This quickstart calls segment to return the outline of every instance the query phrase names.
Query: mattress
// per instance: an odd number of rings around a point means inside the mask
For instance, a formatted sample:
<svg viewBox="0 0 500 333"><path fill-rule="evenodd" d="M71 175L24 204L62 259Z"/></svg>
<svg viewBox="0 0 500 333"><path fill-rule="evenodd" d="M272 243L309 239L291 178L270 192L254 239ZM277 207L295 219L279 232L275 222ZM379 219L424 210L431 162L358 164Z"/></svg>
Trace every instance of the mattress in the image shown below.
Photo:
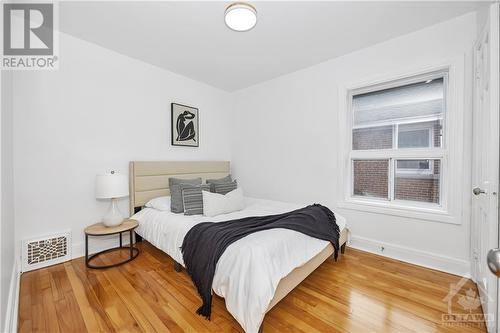
<svg viewBox="0 0 500 333"><path fill-rule="evenodd" d="M275 292L280 280L296 268L303 265L327 247L329 243L292 230L284 229L272 229L254 233L245 237L230 245L219 260L214 277L212 289L215 293L225 299L227 309L240 324L246 332L257 332ZM156 247L165 252L180 264L185 266L180 248L187 232L195 225L202 222L220 222L252 216L263 216L288 212L305 206L269 200L250 198L245 198L245 209L237 212L210 217L205 217L200 215L190 216L150 208L146 208L131 217L139 222L136 232ZM338 214L334 213L341 232L346 226L346 220Z"/></svg>

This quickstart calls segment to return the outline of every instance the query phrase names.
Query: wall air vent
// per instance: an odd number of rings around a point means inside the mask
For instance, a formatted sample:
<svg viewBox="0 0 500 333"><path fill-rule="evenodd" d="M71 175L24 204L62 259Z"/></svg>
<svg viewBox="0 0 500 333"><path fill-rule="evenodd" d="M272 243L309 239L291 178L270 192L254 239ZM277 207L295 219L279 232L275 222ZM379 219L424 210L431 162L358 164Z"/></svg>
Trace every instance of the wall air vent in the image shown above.
<svg viewBox="0 0 500 333"><path fill-rule="evenodd" d="M37 238L29 239L23 241L23 252L22 256L23 261L22 268L24 272L60 263L71 259L71 236L70 232L66 232Z"/></svg>

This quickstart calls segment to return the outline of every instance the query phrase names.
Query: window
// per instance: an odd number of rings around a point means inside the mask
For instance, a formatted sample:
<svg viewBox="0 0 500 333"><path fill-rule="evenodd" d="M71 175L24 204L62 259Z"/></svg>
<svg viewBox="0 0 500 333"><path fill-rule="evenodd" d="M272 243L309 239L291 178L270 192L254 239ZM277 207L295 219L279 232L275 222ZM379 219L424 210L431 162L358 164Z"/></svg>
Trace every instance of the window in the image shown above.
<svg viewBox="0 0 500 333"><path fill-rule="evenodd" d="M434 122L425 122L427 123L408 124L398 125L398 148L431 148L434 141L434 127L439 128L439 124ZM440 146L440 142L436 142L437 146ZM438 137L440 137L438 133Z"/></svg>
<svg viewBox="0 0 500 333"><path fill-rule="evenodd" d="M350 193L351 197L364 200L371 200L408 205L442 205L442 163L446 152L444 139L446 109L447 71L441 71L376 86L351 91L349 95L352 120L350 162L351 168L351 184Z"/></svg>
<svg viewBox="0 0 500 333"><path fill-rule="evenodd" d="M431 174L433 171L433 160L397 160L396 166L396 170L397 174Z"/></svg>

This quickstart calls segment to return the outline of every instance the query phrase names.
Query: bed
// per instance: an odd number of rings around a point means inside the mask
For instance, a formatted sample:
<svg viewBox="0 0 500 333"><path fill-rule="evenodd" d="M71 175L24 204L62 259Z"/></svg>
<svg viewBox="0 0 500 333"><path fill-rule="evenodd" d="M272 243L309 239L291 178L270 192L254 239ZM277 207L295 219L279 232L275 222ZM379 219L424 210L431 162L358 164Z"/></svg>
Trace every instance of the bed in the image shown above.
<svg viewBox="0 0 500 333"><path fill-rule="evenodd" d="M213 282L213 292L225 299L227 309L240 324L246 332L256 333L261 328L264 315L304 279L334 253L333 246L328 242L313 238L291 230L273 229L252 234L232 244L224 253L219 260ZM191 227L201 222L215 222L231 220L249 216L257 216L277 214L293 210L305 206L254 198L245 198L245 210L213 217L189 216L143 207L149 200L157 197L169 195L168 182L169 177L184 178L200 177L204 180L211 178L221 178L230 174L230 163L226 161L195 161L191 162L169 161L130 161L130 211L133 218L140 222L136 234L169 255L175 261L177 270L184 265L180 248L184 237ZM336 213L337 223L341 231L339 243L343 254L348 232L344 218Z"/></svg>

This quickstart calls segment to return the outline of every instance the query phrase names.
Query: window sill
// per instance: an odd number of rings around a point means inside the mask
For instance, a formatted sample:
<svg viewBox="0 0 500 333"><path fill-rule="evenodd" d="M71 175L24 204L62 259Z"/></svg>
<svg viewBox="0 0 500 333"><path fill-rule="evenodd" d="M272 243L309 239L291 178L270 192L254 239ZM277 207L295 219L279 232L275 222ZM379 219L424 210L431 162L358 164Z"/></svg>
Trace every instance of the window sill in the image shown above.
<svg viewBox="0 0 500 333"><path fill-rule="evenodd" d="M340 208L366 212L403 217L422 220L460 225L461 223L456 218L440 207L429 207L397 204L383 201L378 202L373 200L366 200L354 198L339 202L338 207Z"/></svg>

